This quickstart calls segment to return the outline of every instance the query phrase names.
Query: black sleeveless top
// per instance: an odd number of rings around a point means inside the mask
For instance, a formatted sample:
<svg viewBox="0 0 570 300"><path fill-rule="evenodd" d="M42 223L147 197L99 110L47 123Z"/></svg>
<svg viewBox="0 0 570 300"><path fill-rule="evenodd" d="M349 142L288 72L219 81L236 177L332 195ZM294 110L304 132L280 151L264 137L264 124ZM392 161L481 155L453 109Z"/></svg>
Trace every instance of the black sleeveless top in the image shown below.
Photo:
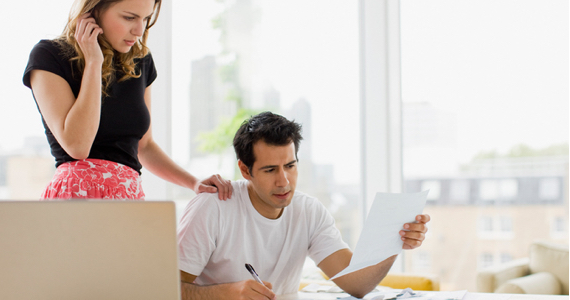
<svg viewBox="0 0 570 300"><path fill-rule="evenodd" d="M135 60L137 73L142 75L138 78L132 78L125 81L113 83L107 91L109 95L102 100L101 114L99 127L88 157L91 158L108 160L129 166L140 173L142 167L138 159L138 143L150 126L150 115L144 100L145 89L155 80L157 74L152 57L150 53L142 59ZM41 40L31 51L28 63L23 76L24 85L30 88L30 74L32 70L42 70L51 72L61 77L67 81L76 98L79 94L82 76L76 66L76 62L70 62L56 42L48 40ZM51 132L42 116L42 120L51 151L56 160L56 167L63 163L76 160L67 154ZM122 77L118 73L117 78Z"/></svg>

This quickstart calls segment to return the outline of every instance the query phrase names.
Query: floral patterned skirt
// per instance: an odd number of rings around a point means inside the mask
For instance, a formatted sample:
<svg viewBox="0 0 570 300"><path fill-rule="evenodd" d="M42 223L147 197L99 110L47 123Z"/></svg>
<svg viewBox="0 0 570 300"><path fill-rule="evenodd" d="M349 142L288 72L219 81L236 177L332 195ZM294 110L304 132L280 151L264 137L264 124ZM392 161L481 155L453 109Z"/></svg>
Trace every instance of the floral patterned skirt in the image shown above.
<svg viewBox="0 0 570 300"><path fill-rule="evenodd" d="M57 168L53 178L46 188L41 196L41 200L58 199L117 199L144 200L145 195L142 189L141 179L137 171L127 166L110 161L98 159L85 159L82 160L64 163Z"/></svg>

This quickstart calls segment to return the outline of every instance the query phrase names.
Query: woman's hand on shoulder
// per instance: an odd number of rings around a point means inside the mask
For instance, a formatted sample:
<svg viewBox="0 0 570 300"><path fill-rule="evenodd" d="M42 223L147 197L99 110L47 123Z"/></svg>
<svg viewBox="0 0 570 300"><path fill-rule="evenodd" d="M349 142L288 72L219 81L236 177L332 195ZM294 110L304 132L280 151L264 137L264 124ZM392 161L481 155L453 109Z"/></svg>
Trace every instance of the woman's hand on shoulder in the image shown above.
<svg viewBox="0 0 570 300"><path fill-rule="evenodd" d="M80 47L84 55L86 64L90 62L98 64L103 64L104 57L99 44L97 38L99 34L103 34L102 28L97 24L95 19L91 15L91 13L86 13L78 19L74 36Z"/></svg>
<svg viewBox="0 0 570 300"><path fill-rule="evenodd" d="M218 192L218 198L221 200L225 200L229 199L232 195L233 189L230 180L224 180L220 175L216 174L204 179L197 182L193 189L197 194L205 192L208 193L213 193Z"/></svg>

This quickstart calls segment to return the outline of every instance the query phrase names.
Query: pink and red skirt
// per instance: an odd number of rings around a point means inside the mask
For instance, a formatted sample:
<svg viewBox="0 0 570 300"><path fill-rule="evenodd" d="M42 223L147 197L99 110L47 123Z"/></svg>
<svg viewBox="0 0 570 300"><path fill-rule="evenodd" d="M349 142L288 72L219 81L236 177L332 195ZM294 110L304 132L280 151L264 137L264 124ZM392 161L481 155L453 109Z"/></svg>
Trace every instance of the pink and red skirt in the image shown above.
<svg viewBox="0 0 570 300"><path fill-rule="evenodd" d="M98 159L85 159L83 160L69 162L62 164L58 167L52 180L48 185L41 196L41 200L58 199L109 199L132 200L144 200L145 195L142 189L142 182L138 172L127 166L110 161Z"/></svg>

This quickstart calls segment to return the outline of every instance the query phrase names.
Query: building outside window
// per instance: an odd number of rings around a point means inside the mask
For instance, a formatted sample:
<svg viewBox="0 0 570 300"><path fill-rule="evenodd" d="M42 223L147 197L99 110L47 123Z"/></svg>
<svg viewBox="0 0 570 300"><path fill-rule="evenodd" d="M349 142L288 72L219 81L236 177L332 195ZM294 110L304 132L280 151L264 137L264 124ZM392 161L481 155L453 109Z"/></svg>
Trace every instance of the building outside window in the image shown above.
<svg viewBox="0 0 570 300"><path fill-rule="evenodd" d="M469 201L470 193L470 184L469 180L461 179L451 180L450 191L450 201L456 203L466 203Z"/></svg>
<svg viewBox="0 0 570 300"><path fill-rule="evenodd" d="M539 185L539 195L540 199L547 200L555 200L559 198L561 193L561 186L560 182L558 178L544 178L540 180Z"/></svg>
<svg viewBox="0 0 570 300"><path fill-rule="evenodd" d="M504 179L499 181L499 191L500 199L507 200L511 200L517 197L518 191L518 182L514 179Z"/></svg>
<svg viewBox="0 0 570 300"><path fill-rule="evenodd" d="M482 269L490 266L494 264L494 256L492 253L488 253L484 252L486 253L481 253L479 257L479 269Z"/></svg>
<svg viewBox="0 0 570 300"><path fill-rule="evenodd" d="M551 224L550 237L555 240L563 240L567 238L568 237L568 233L567 228L568 221L567 217L561 216L557 216L553 218L552 217Z"/></svg>
<svg viewBox="0 0 570 300"><path fill-rule="evenodd" d="M567 223L568 214L559 214L568 210L568 100L569 96L568 45L568 1L558 0L545 2L537 0L509 1L489 1L408 0L400 2L401 44L403 165L404 191L417 192L424 188L420 182L441 181L440 199L428 202L425 211L435 220L429 229L434 239L426 239L421 248L432 256L432 269L427 271L439 275L442 290L475 289L475 272L463 272L504 262L509 254L512 259L527 257L530 244L537 238L568 245L568 232L564 227L565 237L553 233ZM407 267L412 268L413 254L405 252L405 257L409 256ZM449 261L450 256L463 258Z"/></svg>
<svg viewBox="0 0 570 300"><path fill-rule="evenodd" d="M481 233L485 234L486 233L492 233L494 230L494 221L493 217L487 216L481 216L479 220L480 225L480 229Z"/></svg>
<svg viewBox="0 0 570 300"><path fill-rule="evenodd" d="M499 218L500 225L499 227L501 232L506 233L511 233L513 229L512 222L512 218L507 216L502 216L500 217Z"/></svg>
<svg viewBox="0 0 570 300"><path fill-rule="evenodd" d="M499 182L496 180L482 180L480 183L480 188L479 192L480 194L480 198L487 201L495 201L499 199L500 198L499 189Z"/></svg>
<svg viewBox="0 0 570 300"><path fill-rule="evenodd" d="M512 179L502 179L498 180L494 179L486 179L481 181L480 186L480 198L486 201L491 201L510 200L516 197L518 190L518 184L516 180Z"/></svg>
<svg viewBox="0 0 570 300"><path fill-rule="evenodd" d="M422 186L421 189L424 190L429 190L429 192L427 197L428 201L432 200L430 201L436 200L440 198L441 190L441 184L439 181L433 180L430 180L422 182Z"/></svg>

